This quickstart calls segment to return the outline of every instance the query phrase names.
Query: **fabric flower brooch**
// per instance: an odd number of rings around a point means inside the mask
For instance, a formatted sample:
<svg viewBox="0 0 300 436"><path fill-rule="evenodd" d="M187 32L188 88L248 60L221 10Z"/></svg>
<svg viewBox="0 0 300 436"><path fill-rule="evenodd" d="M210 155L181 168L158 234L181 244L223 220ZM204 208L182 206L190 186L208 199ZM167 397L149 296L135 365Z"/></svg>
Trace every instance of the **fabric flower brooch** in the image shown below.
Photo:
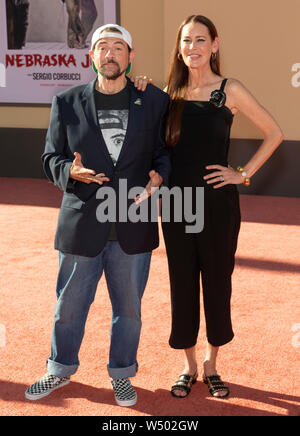
<svg viewBox="0 0 300 436"><path fill-rule="evenodd" d="M223 91L219 90L216 90L212 92L211 95L209 102L215 106L215 107L220 108L225 105L226 99L226 95Z"/></svg>

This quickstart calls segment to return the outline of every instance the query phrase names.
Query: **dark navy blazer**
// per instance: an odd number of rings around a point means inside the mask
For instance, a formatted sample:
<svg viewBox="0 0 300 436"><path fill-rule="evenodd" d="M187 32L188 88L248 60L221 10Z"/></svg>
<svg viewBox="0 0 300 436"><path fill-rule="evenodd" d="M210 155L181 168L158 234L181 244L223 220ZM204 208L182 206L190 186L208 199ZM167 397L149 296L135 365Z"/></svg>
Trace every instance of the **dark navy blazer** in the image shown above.
<svg viewBox="0 0 300 436"><path fill-rule="evenodd" d="M165 147L164 136L164 126L169 103L168 95L156 87L149 84L145 92L138 91L128 79L130 94L129 118L126 136L116 166L113 163L103 138L98 122L94 98L95 81L79 86L74 87L55 96L52 103L49 128L47 132L45 150L42 156L45 173L54 184L64 191L55 239L55 248L63 252L90 257L98 255L104 247L109 237L110 223L97 221L96 210L102 200L96 198L97 190L103 188L95 183L87 184L69 179L70 168L74 159L74 152L80 153L85 167L106 175L111 180L102 185L112 187L116 193L117 205L119 196L119 179L126 179L128 191L135 186L145 187L149 180L149 172L153 169L163 177L163 183L167 186L170 167L169 154ZM130 255L150 251L157 247L159 243L157 222L119 222L117 213L116 229L118 240L123 250ZM128 199L128 209L134 201Z"/></svg>

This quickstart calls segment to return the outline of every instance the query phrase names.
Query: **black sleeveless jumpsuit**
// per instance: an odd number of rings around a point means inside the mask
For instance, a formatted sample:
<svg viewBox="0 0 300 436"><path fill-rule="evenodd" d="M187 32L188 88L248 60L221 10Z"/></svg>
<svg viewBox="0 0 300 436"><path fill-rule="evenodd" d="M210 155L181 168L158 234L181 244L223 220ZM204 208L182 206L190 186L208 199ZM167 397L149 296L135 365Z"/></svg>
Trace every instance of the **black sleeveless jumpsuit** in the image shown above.
<svg viewBox="0 0 300 436"><path fill-rule="evenodd" d="M171 212L171 221L162 223L168 261L171 291L172 327L169 343L172 348L183 349L196 345L199 328L200 318L200 272L202 284L207 337L208 342L214 346L221 346L231 341L234 335L232 328L230 307L231 291L231 277L234 267L234 261L241 218L238 193L236 185L230 184L217 189L213 189L213 184L208 185L202 177L213 171L204 169L208 165L219 164L227 167L230 131L234 115L227 106L217 107L207 101L186 101L183 111L180 140L171 150L172 171L170 178L169 188L177 186L181 188L192 187L194 198L194 212L196 211L195 204L196 187L204 187L204 229L198 233L186 233L187 221L177 222ZM226 79L222 82L221 91L225 87Z"/></svg>

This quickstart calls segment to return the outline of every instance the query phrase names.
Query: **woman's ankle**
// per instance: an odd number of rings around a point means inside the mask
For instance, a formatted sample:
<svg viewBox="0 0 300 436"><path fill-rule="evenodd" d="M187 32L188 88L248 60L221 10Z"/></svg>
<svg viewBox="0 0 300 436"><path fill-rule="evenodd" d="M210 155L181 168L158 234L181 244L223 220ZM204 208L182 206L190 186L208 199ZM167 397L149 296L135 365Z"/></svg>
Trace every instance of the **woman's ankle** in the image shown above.
<svg viewBox="0 0 300 436"><path fill-rule="evenodd" d="M203 364L204 370L204 374L205 376L209 376L217 374L216 366L216 362L206 359Z"/></svg>
<svg viewBox="0 0 300 436"><path fill-rule="evenodd" d="M184 369L183 374L194 375L197 373L197 363L190 363L189 365L185 365Z"/></svg>

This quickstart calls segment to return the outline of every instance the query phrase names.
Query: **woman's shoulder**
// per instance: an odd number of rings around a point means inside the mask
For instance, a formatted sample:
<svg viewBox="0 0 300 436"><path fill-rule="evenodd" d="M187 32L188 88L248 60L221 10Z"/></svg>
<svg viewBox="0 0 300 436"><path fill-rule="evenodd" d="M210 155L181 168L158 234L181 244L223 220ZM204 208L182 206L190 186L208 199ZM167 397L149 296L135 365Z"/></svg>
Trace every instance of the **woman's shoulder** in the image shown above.
<svg viewBox="0 0 300 436"><path fill-rule="evenodd" d="M226 87L226 93L233 94L231 95L235 95L238 93L242 92L246 90L246 88L241 81L235 78L227 78Z"/></svg>
<svg viewBox="0 0 300 436"><path fill-rule="evenodd" d="M237 108L240 108L245 102L254 101L255 97L252 94L241 81L233 78L229 78L226 85L225 92L227 96L227 100L228 104L233 112L236 113Z"/></svg>

